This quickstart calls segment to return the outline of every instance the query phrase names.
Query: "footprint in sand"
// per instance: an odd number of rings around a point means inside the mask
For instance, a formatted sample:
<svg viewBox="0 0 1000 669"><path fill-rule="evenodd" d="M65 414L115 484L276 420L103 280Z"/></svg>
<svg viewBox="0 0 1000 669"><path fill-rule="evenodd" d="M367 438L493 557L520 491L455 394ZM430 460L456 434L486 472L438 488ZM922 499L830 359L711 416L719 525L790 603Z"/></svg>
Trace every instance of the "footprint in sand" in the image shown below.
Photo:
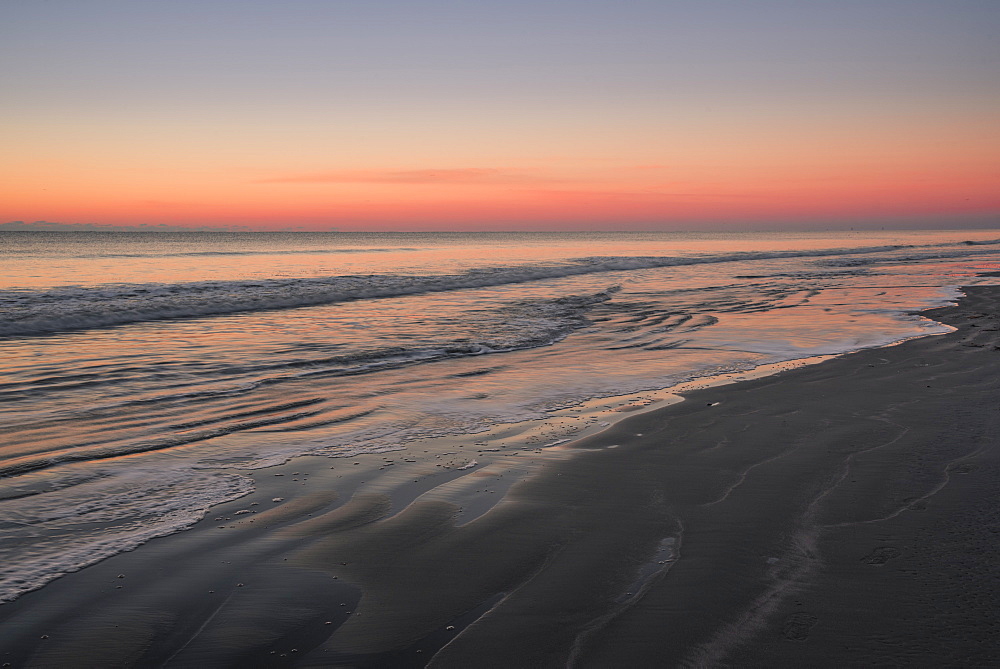
<svg viewBox="0 0 1000 669"><path fill-rule="evenodd" d="M893 547L877 547L870 553L862 558L861 561L867 564L876 565L883 565L890 560L900 555L900 550Z"/></svg>
<svg viewBox="0 0 1000 669"><path fill-rule="evenodd" d="M808 613L800 612L788 617L784 622L782 630L783 636L787 639L795 641L805 641L809 635L811 628L818 622L818 618Z"/></svg>

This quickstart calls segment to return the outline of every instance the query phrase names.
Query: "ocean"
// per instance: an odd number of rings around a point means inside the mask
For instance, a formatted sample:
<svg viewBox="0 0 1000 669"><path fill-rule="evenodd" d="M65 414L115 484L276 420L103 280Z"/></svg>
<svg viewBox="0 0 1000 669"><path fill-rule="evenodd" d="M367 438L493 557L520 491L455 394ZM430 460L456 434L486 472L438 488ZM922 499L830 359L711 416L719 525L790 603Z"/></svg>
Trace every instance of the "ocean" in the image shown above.
<svg viewBox="0 0 1000 669"><path fill-rule="evenodd" d="M1000 269L1000 232L979 230L756 233L202 233L0 232L0 601L9 601L66 573L194 525L216 504L251 493L255 484L248 473L307 454L335 459L406 451L429 439L450 439L488 450L539 450L606 427L626 410L669 401L676 387L951 331L917 312L956 300L960 286L998 282L979 274ZM473 455L454 461L457 471L478 465Z"/></svg>

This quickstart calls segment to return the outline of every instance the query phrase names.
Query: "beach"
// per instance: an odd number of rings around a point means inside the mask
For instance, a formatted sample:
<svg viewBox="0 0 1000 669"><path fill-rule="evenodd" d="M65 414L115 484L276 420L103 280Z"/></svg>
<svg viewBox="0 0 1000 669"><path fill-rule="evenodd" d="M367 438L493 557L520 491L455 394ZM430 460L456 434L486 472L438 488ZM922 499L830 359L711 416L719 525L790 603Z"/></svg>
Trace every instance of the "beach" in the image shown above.
<svg viewBox="0 0 1000 669"><path fill-rule="evenodd" d="M1000 667L1000 190L997 186L1000 1L536 2L142 2L5 2L5 174L0 187L0 669L138 668L545 669Z"/></svg>
<svg viewBox="0 0 1000 669"><path fill-rule="evenodd" d="M299 457L277 467L245 471L256 483L252 494L217 506L191 528L109 558L0 606L0 660L16 667L95 666L596 667L621 666L996 666L1000 661L1000 572L992 555L1000 530L998 387L1000 374L1000 288L972 285L958 304L924 313L955 331L857 352L755 379L685 391L681 402L617 407L624 419L555 445L506 453L487 438L431 438L402 453L363 453L351 458Z"/></svg>

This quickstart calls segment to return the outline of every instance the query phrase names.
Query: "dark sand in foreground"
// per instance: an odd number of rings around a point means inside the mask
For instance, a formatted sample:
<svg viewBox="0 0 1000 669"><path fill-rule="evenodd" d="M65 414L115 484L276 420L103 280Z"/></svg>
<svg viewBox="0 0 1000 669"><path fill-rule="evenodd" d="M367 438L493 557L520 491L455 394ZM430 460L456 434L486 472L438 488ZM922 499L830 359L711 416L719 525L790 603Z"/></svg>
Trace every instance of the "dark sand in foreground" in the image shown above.
<svg viewBox="0 0 1000 669"><path fill-rule="evenodd" d="M686 393L686 402L630 417L563 450L525 454L523 479L493 465L463 470L375 455L344 462L304 457L278 468L254 472L259 490L250 497L215 508L199 525L71 574L0 608L0 661L19 666L108 666L591 667L755 666L768 667L929 666L1000 666L1000 341L1000 287L973 287L959 305L931 313L958 331L858 353L764 378ZM479 486L456 496L422 494L445 481ZM396 484L375 490L361 478L393 475Z"/></svg>

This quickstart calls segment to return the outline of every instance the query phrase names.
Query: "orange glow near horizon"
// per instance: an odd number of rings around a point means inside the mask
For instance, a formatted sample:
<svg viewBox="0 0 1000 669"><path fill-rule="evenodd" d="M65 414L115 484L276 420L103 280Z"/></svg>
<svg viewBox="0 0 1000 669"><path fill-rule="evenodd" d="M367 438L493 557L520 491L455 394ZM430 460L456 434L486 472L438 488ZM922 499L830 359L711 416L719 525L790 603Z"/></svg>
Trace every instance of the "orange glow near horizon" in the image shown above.
<svg viewBox="0 0 1000 669"><path fill-rule="evenodd" d="M839 219L972 214L1000 211L1000 192L990 164L939 160L935 166L921 169L883 165L798 165L702 167L635 166L562 169L554 167L507 168L502 167L395 169L348 169L258 174L238 167L220 174L209 170L170 170L165 167L84 169L71 164L24 166L0 187L0 219L119 224L220 225L334 227L345 229L431 229L462 224L474 229L521 226L572 229L575 225L695 227L702 223Z"/></svg>
<svg viewBox="0 0 1000 669"><path fill-rule="evenodd" d="M23 7L26 25L49 26L63 42L25 30L9 35L11 89L2 130L6 159L0 166L0 220L125 225L304 227L312 229L680 229L774 225L803 228L883 220L1000 225L1000 137L995 124L1000 102L993 65L1000 57L992 26L1000 8L966 16L943 5L926 15L901 16L878 3L792 3L783 29L750 3L727 3L724 9L672 2L581 8L573 22L546 2L513 11L486 3L465 8L466 33L422 22L424 32L398 31L368 5L311 3L302 15L256 2L234 13L247 21L222 35L210 27L232 23L213 5L178 0L206 22L193 22L170 3L103 15L76 8ZM397 11L420 20L422 0L396 6ZM176 35L149 33L150 26L170 24ZM106 51L84 48L102 34ZM257 31L278 22L286 32Z"/></svg>

